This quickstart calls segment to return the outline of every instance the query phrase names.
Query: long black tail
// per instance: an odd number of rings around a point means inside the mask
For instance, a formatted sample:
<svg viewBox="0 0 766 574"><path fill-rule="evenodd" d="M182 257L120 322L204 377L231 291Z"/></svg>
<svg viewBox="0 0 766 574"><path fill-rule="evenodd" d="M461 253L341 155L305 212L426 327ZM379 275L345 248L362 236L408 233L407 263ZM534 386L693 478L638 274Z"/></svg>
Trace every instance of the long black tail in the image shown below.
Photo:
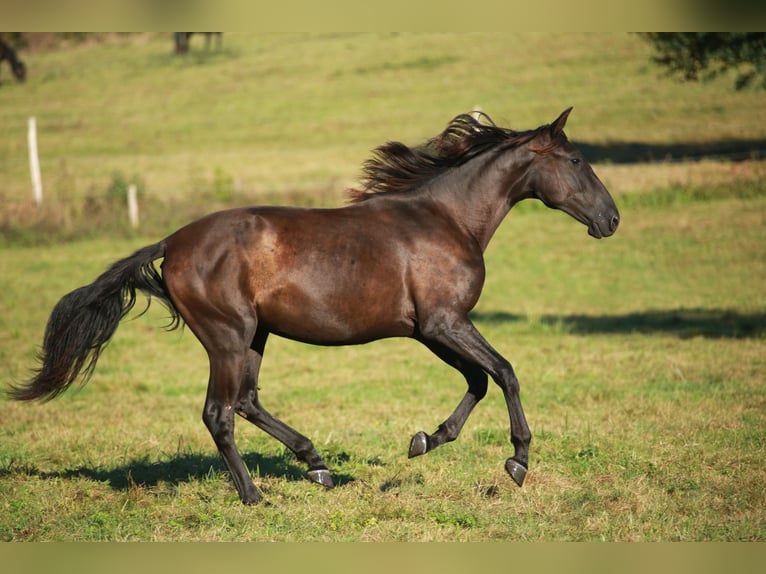
<svg viewBox="0 0 766 574"><path fill-rule="evenodd" d="M166 244L162 241L136 251L133 255L116 262L91 284L75 290L62 298L52 311L46 329L40 357L42 365L33 380L19 386L12 386L9 396L17 400L52 399L64 391L80 377L84 385L90 377L101 353L115 332L120 321L135 306L137 290L162 301L172 315L171 328L178 326L182 319L173 304L160 274L153 265L153 261L164 256Z"/></svg>

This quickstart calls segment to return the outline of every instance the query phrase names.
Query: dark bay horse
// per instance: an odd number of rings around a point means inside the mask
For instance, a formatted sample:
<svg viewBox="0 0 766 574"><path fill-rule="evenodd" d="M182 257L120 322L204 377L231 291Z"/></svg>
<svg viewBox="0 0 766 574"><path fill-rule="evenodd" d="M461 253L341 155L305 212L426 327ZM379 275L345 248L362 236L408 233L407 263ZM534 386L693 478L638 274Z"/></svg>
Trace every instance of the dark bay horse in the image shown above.
<svg viewBox="0 0 766 574"><path fill-rule="evenodd" d="M194 221L166 238L115 263L95 281L68 294L53 309L44 336L41 367L31 382L12 388L9 395L18 400L52 399L77 380L88 381L98 358L120 322L136 302L137 290L160 299L170 310L175 326L184 321L209 353L210 376L203 418L245 504L262 500L234 442L235 413L284 443L308 468L308 477L324 486L334 485L329 471L310 440L270 414L259 402L257 378L269 334L318 345L356 345L387 337L409 337L419 341L466 378L467 392L451 415L431 435L418 431L410 441L409 457L420 456L457 437L471 411L486 394L489 375L501 389L507 404L514 455L506 461L505 469L520 487L526 475L531 436L520 401L518 380L510 363L491 347L468 318L484 287L484 251L503 218L520 199L536 198L582 222L596 239L614 234L620 218L611 196L563 131L571 107L551 124L520 133L460 114L440 134L414 149L394 141L380 147L365 165L362 189L352 191L352 203L340 208L249 207L218 212ZM152 262L164 257L160 273Z"/></svg>

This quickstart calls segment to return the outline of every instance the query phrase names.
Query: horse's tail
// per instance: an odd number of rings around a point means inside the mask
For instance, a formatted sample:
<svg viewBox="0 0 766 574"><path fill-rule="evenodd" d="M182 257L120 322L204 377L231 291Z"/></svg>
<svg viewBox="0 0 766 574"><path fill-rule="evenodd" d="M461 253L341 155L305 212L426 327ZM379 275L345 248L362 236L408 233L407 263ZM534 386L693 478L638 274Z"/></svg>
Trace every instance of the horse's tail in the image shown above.
<svg viewBox="0 0 766 574"><path fill-rule="evenodd" d="M137 290L162 301L172 314L169 328L177 327L181 321L181 317L171 300L162 277L152 263L165 255L165 243L162 241L136 251L133 255L116 262L91 284L77 289L62 298L54 308L47 324L40 356L42 365L32 380L19 386L12 386L8 396L17 400L52 399L64 391L80 377L84 385L90 377L101 353L115 332L120 321L135 306Z"/></svg>

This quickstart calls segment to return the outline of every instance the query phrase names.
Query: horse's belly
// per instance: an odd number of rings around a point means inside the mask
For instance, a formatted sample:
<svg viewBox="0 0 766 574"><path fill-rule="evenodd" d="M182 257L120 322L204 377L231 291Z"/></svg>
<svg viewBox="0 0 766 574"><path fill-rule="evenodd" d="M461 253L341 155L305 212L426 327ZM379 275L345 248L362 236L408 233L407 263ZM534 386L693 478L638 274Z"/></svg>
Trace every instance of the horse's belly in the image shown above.
<svg viewBox="0 0 766 574"><path fill-rule="evenodd" d="M353 283L341 274L336 272L310 282L287 282L255 297L258 320L271 331L285 337L313 344L332 345L356 344L387 337L412 335L414 327L414 311L407 295L402 286L394 281L374 285L363 282Z"/></svg>

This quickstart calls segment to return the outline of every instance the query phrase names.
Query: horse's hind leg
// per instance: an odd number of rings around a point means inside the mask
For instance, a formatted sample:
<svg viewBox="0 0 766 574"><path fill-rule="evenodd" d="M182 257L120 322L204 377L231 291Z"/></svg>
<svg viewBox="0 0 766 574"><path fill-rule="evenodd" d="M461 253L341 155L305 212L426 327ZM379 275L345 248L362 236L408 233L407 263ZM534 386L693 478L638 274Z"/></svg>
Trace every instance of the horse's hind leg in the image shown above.
<svg viewBox="0 0 766 574"><path fill-rule="evenodd" d="M237 405L237 413L267 433L281 442L295 454L297 458L308 465L308 476L314 481L326 487L334 487L331 476L324 462L314 447L312 441L275 417L263 408L259 400L257 381L268 332L259 330L256 334L252 347L248 352L240 398Z"/></svg>
<svg viewBox="0 0 766 574"><path fill-rule="evenodd" d="M203 419L229 471L242 502L246 504L253 504L262 500L262 495L255 486L236 446L234 438L234 414L245 364L245 352L236 354L215 352L209 352L211 372L207 395L203 413Z"/></svg>
<svg viewBox="0 0 766 574"><path fill-rule="evenodd" d="M466 379L468 389L465 395L454 411L438 428L433 434L429 435L422 431L415 434L411 440L408 454L409 458L424 454L447 442L454 441L458 436L472 410L485 395L487 391L488 375L476 364L461 358L458 354L439 343L423 340L422 342L436 355L445 362L462 373Z"/></svg>

